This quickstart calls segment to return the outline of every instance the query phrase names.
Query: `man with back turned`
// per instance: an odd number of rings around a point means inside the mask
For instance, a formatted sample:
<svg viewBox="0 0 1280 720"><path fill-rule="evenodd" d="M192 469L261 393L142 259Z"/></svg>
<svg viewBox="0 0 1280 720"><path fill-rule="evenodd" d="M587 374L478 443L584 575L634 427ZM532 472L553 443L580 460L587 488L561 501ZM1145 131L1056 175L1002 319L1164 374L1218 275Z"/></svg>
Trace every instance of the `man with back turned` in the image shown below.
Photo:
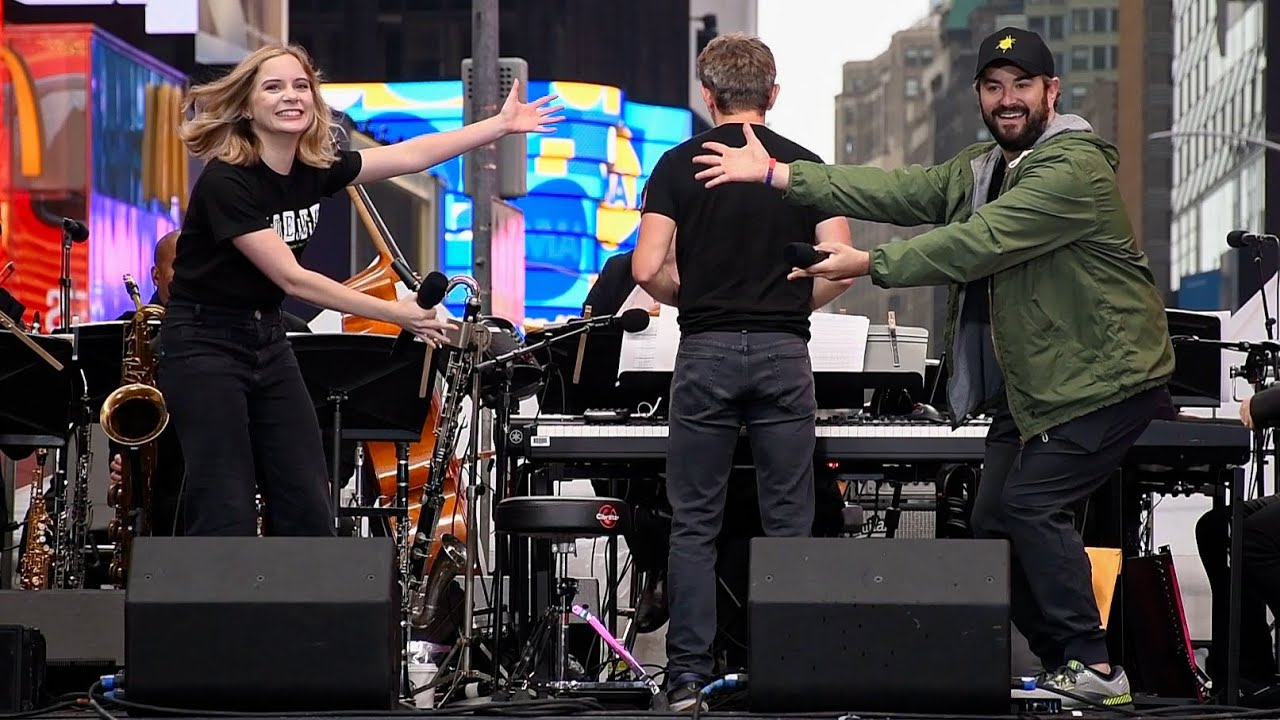
<svg viewBox="0 0 1280 720"><path fill-rule="evenodd" d="M694 157L705 142L742 144L744 127L751 123L774 155L787 160L821 161L816 155L764 127L765 114L776 100L775 65L771 51L757 38L734 34L717 37L702 52L696 62L704 99L716 126L667 152L657 163L647 184L637 245L632 261L633 278L657 301L677 307L681 334L671 389L666 484L672 515L668 576L668 703L675 712L701 705L700 692L710 680L713 664L710 649L716 630L716 542L724 519L725 497L741 425L746 426L756 470L762 526L769 536L809 536L814 520L815 389L808 348L810 313L837 297L851 282L822 279L788 283L783 249L791 242L851 244L848 223L839 216L789 205L779 191L760 185L706 189L695 177ZM674 240L677 278L663 268Z"/></svg>

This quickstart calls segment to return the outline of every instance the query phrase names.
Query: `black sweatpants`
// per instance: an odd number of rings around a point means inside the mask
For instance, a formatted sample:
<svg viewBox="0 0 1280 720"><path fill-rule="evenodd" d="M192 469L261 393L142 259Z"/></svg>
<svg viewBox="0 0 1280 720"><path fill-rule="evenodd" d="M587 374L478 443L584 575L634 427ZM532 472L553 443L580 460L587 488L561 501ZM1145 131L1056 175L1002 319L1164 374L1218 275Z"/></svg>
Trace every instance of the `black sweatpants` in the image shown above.
<svg viewBox="0 0 1280 720"><path fill-rule="evenodd" d="M1104 631L1092 589L1091 566L1075 522L1074 506L1094 492L1118 469L1126 454L1162 407L1167 405L1167 388L1158 387L1060 425L1023 443L1005 402L1000 404L987 437L983 471L975 498L971 522L976 538L1008 538L1012 555L1011 617L1047 670L1053 670L1074 659L1087 665L1108 662Z"/></svg>

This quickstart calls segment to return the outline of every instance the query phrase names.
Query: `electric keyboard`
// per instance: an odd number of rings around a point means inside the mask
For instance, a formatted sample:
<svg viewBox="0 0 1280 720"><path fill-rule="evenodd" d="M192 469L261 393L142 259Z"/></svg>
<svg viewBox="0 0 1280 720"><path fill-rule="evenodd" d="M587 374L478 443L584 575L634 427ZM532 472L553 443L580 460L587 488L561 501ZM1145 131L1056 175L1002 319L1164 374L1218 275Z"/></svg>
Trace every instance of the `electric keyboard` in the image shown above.
<svg viewBox="0 0 1280 720"><path fill-rule="evenodd" d="M989 420L978 420L955 428L928 422L857 421L820 421L816 428L817 456L832 462L933 463L982 462ZM631 420L625 423L592 423L570 416L550 417L513 417L507 443L511 455L541 462L660 462L665 460L668 428L665 421ZM1127 456L1125 463L1177 467L1243 465L1249 460L1251 433L1239 423L1153 420ZM739 439L745 445L745 432Z"/></svg>

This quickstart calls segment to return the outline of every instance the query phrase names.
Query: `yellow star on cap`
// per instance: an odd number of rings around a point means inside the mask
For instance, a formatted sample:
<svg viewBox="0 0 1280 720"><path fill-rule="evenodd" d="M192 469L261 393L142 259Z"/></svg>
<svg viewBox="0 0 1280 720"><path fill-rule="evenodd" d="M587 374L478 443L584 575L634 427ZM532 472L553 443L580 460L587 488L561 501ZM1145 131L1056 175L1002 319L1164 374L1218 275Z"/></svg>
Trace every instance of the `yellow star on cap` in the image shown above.
<svg viewBox="0 0 1280 720"><path fill-rule="evenodd" d="M1006 52L1012 48L1015 42L1011 35L1007 35L998 42L997 46L1002 52Z"/></svg>

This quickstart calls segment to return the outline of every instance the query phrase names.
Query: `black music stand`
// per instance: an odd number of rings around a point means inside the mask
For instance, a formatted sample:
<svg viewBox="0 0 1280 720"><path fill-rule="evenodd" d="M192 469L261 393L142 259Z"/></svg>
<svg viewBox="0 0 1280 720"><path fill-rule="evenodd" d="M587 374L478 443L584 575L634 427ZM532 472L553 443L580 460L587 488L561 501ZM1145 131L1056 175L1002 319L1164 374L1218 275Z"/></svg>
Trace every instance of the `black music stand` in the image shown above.
<svg viewBox="0 0 1280 720"><path fill-rule="evenodd" d="M124 340L131 321L105 321L103 322L85 323L55 330L50 335L74 346L73 366L77 374L83 373L85 407L80 409L87 414L89 423L98 423L102 403L121 383L122 363L125 351ZM153 333L157 332L160 325L160 320L152 320L147 324Z"/></svg>
<svg viewBox="0 0 1280 720"><path fill-rule="evenodd" d="M547 386L541 402L544 411L575 415L590 409L635 409L642 402L653 402L669 393L669 372L665 386L660 379L649 378L662 373L645 373L638 383L630 372L620 378L618 372L623 330L616 328L593 328L576 338L561 338L570 329L557 327L527 333L525 347L548 343L544 348L533 351L540 355L545 352L549 357ZM572 382L577 362L577 347L585 339L583 359L578 383Z"/></svg>
<svg viewBox="0 0 1280 720"><path fill-rule="evenodd" d="M70 408L78 390L72 363L72 347L69 339L30 334L31 339L63 365L63 371L56 370L24 344L11 331L0 331L0 396L6 399L0 406L0 446L63 448L67 442L68 430L71 424Z"/></svg>
<svg viewBox="0 0 1280 720"><path fill-rule="evenodd" d="M398 513L380 513L377 508L343 508L340 502L341 440L382 441L409 444L420 441L430 409L430 396L420 399L417 393L426 352L425 342L396 343L396 338L382 335L341 333L288 333L306 385L317 412L322 430L332 434L330 468L336 524L342 516L367 516ZM428 382L432 382L437 371L433 361Z"/></svg>
<svg viewBox="0 0 1280 720"><path fill-rule="evenodd" d="M408 466L409 445L420 440L430 409L431 395L420 399L417 393L426 356L426 344L419 342L399 343L391 336L369 334L307 333L287 333L317 413L322 432L330 432L333 444L330 470L336 530L343 516L378 517L396 517L399 528L409 527ZM340 463L341 443L345 440L395 442L397 459L397 500L392 507L343 507L341 503ZM411 635L407 586L402 584L401 611L402 638L401 697L409 697L408 660L407 646ZM437 365L433 361L427 382L433 383ZM398 546L398 552L404 553L406 548Z"/></svg>

